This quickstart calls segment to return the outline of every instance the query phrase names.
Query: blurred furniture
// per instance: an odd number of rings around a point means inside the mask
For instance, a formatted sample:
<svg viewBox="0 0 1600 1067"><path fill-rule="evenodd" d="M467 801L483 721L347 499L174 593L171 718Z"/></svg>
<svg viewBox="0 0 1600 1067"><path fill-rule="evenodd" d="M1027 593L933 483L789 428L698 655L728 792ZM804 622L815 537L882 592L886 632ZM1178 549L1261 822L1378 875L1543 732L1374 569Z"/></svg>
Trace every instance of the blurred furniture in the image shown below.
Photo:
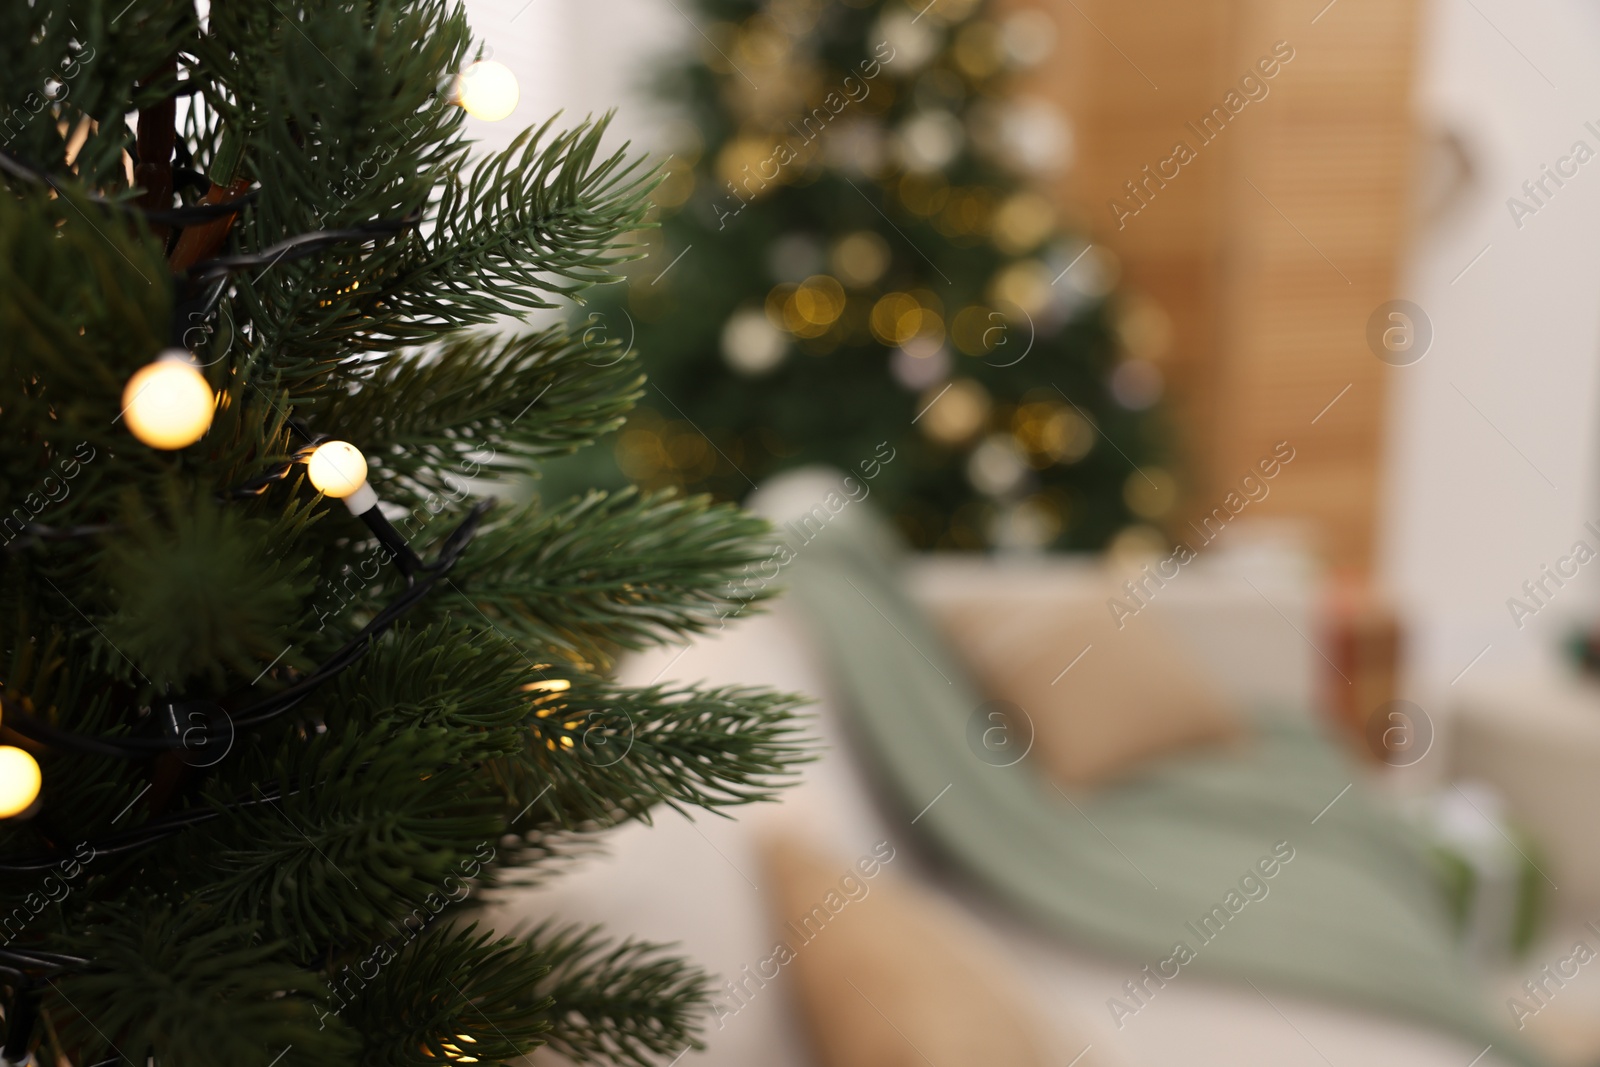
<svg viewBox="0 0 1600 1067"><path fill-rule="evenodd" d="M1315 595L1294 577L1265 570L1257 571L1229 555L1192 569L1188 567L1150 598L1148 611L1187 646L1207 669L1230 702L1242 708L1264 708L1288 715L1311 715L1321 700L1320 656L1300 635L1314 633ZM1041 599L1106 612L1099 562L1092 557L988 557L952 554L927 556L912 563L911 579L918 599L931 608L982 594L997 604L1025 606Z"/></svg>
<svg viewBox="0 0 1600 1067"><path fill-rule="evenodd" d="M1329 657L1323 671L1329 711L1348 735L1353 748L1374 761L1407 765L1425 754L1410 751L1409 740L1397 747L1378 729L1372 729L1371 719L1395 699L1398 690L1400 663L1403 647L1400 619L1391 605L1364 582L1348 580L1332 581L1323 605L1321 625L1322 645Z"/></svg>
<svg viewBox="0 0 1600 1067"><path fill-rule="evenodd" d="M1451 777L1486 782L1502 793L1512 814L1536 831L1545 852L1538 864L1558 889L1552 900L1564 913L1589 917L1589 911L1600 904L1600 850L1595 849L1600 802L1600 681L1553 672L1504 681L1489 678L1471 685L1463 681L1452 724Z"/></svg>
<svg viewBox="0 0 1600 1067"><path fill-rule="evenodd" d="M1051 1062L1089 1067L1180 1062L1195 1067L1267 1061L1283 1067L1320 1067L1328 1061L1377 1067L1461 1067L1483 1051L1419 1026L1286 995L1267 998L1243 985L1222 985L1189 975L1167 984L1147 1008L1118 1028L1106 1005L1139 970L1127 960L1100 957L1050 939L956 882L917 854L915 828L880 807L851 747L848 718L830 697L830 682L791 603L779 601L770 614L752 616L690 645L638 655L621 672L626 684L677 680L769 685L816 694L812 731L820 738L819 758L778 804L737 810L734 818L690 822L663 810L652 828L623 829L609 839L610 853L541 888L506 895L493 919L497 925L548 918L611 922L656 940L672 941L714 973L724 1010L707 1031L708 1050L693 1061L706 1067L805 1067L812 1062L785 973L757 988L742 975L772 952L773 922L761 887L760 840L777 825L808 838L837 856L855 859L886 839L898 850L889 870L945 897L984 927L1022 978L1039 1014L1060 1026ZM1280 577L1239 573L1222 558L1193 563L1152 602L1151 610L1212 670L1234 700L1303 716L1318 693L1320 659L1301 635L1313 632L1311 598L1303 587ZM1011 562L933 558L916 564L912 582L920 600L930 604L978 586L1000 601L1020 596L1035 600L1042 585L1063 602L1102 592L1086 564L1069 561ZM1482 1067L1503 1063L1493 1050L1476 1061ZM747 992L730 1001L738 981Z"/></svg>
<svg viewBox="0 0 1600 1067"><path fill-rule="evenodd" d="M1121 259L1127 283L1151 296L1171 319L1172 346L1164 361L1188 466L1184 519L1205 515L1277 441L1289 441L1301 456L1262 506L1263 513L1310 518L1332 563L1365 568L1370 560L1379 485L1386 366L1369 351L1366 323L1378 306L1396 297L1396 263L1403 239L1412 139L1410 99L1419 4L1411 0L1193 0L1003 0L1011 8L1046 6L1061 30L1057 52L1026 88L1062 105L1076 129L1075 163L1062 177L1057 191ZM1192 131L1280 40L1295 54L1268 83L1269 94L1246 105L1209 144ZM1114 197L1133 205L1126 182L1146 183L1146 170L1169 158L1181 138L1198 153L1172 180L1147 186L1150 203L1120 225L1107 204Z"/></svg>

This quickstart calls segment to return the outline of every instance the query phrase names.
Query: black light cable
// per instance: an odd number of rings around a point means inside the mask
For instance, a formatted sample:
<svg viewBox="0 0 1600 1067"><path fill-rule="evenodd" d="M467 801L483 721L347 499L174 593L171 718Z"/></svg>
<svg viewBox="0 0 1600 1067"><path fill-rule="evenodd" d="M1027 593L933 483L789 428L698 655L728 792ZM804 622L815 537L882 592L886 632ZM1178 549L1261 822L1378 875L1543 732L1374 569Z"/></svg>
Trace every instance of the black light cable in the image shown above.
<svg viewBox="0 0 1600 1067"><path fill-rule="evenodd" d="M33 1030L37 1022L41 1006L41 997L36 983L27 976L19 974L20 980L14 997L6 1012L6 1037L4 1045L0 1047L0 1056L9 1067L21 1067L34 1061L29 1051Z"/></svg>
<svg viewBox="0 0 1600 1067"><path fill-rule="evenodd" d="M94 858L119 855L142 848L155 841L172 835L188 827L213 820L231 812L281 801L286 795L277 791L234 802L222 808L194 808L153 819L138 827L94 841L83 842L92 848ZM0 861L0 874L24 874L50 870L63 862L68 856L56 850L25 858ZM75 957L62 957L66 962L62 966L76 966Z"/></svg>
<svg viewBox="0 0 1600 1067"><path fill-rule="evenodd" d="M210 716L205 726L157 737L94 736L66 731L11 705L4 706L3 722L18 733L47 746L101 757L140 760L166 752L223 739L226 731L251 728L280 717L328 681L364 657L376 639L430 593L448 575L474 537L483 517L496 504L493 498L480 501L442 544L434 562L416 567L421 575L315 670L283 690L230 715L218 706L219 715Z"/></svg>
<svg viewBox="0 0 1600 1067"><path fill-rule="evenodd" d="M110 210L139 216L152 223L175 226L187 226L237 214L259 196L259 187L247 191L238 197L227 202L186 206L181 208L160 210L142 208L132 202L115 200L70 185L4 151L0 151L0 171L30 184L45 186L64 196L71 195Z"/></svg>
<svg viewBox="0 0 1600 1067"><path fill-rule="evenodd" d="M276 263L305 257L334 244L350 241L364 241L401 232L415 226L421 221L422 212L415 211L399 219L374 221L343 228L312 231L288 238L259 252L218 257L196 264L186 272L190 279L207 280L223 276L236 270L270 266Z"/></svg>

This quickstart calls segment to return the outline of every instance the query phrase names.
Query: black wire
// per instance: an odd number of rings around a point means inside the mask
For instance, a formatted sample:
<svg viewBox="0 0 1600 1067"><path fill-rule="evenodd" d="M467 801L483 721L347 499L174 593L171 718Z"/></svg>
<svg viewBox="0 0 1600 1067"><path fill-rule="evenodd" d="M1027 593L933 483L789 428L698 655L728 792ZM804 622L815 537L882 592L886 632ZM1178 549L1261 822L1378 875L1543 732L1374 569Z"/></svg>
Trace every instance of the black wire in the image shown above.
<svg viewBox="0 0 1600 1067"><path fill-rule="evenodd" d="M170 322L170 343L175 347L192 350L186 339L190 331L199 327L215 309L225 291L227 277L236 271L265 266L270 267L282 261L303 258L331 245L348 241L365 241L402 231L416 224L422 217L419 210L397 220L379 220L341 229L315 231L294 236L257 253L217 257L195 264L181 275L179 288L186 294L175 301ZM227 207L239 201L211 207ZM197 295L194 290L204 287L205 291Z"/></svg>
<svg viewBox="0 0 1600 1067"><path fill-rule="evenodd" d="M25 967L49 970L52 974L75 967L85 967L92 961L79 957L42 951L7 947L0 947L0 958L19 963Z"/></svg>
<svg viewBox="0 0 1600 1067"><path fill-rule="evenodd" d="M258 198L260 191L258 186L229 201L210 204L198 204L175 209L161 210L135 209L149 222L181 227L193 225L237 214ZM111 206L123 206L115 202L103 201Z"/></svg>
<svg viewBox="0 0 1600 1067"><path fill-rule="evenodd" d="M479 502L442 544L434 562L423 567L424 576L381 610L353 637L311 673L284 689L227 717L229 731L254 727L279 717L309 696L312 692L364 657L378 638L446 578L475 536L482 518L496 502L491 498ZM4 705L3 722L17 732L50 747L110 758L140 760L164 752L196 745L195 730L176 737L111 737L80 734L62 730L12 705ZM215 725L208 723L201 733L206 743L219 738Z"/></svg>
<svg viewBox="0 0 1600 1067"><path fill-rule="evenodd" d="M200 824L244 808L276 803L285 797L282 792L271 792L234 802L222 808L197 808L154 819L136 828L106 837L96 842L82 842L91 846L95 858L129 852L176 833L190 826ZM57 866L72 855L56 851L18 860L0 860L0 874L32 873Z"/></svg>
<svg viewBox="0 0 1600 1067"><path fill-rule="evenodd" d="M224 279L234 271L262 267L309 256L329 246L347 241L365 241L404 231L418 224L423 217L420 208L399 219L372 221L345 228L314 231L290 237L259 252L217 257L192 265L182 276L191 286L201 283L214 283L206 296L175 301L170 329L172 345L188 349L185 339L189 331L214 310L224 291ZM182 227L235 215L259 196L259 186L229 201L164 210L146 209L130 202L111 200L87 190L71 189L44 170L29 165L6 152L0 150L0 171L31 183L45 185L63 196L74 195L111 210L139 215L149 222ZM173 169L174 186L213 187L208 177L197 171L180 167Z"/></svg>
<svg viewBox="0 0 1600 1067"><path fill-rule="evenodd" d="M42 541L64 541L99 535L114 530L114 526L108 524L82 525L67 527L55 527L38 523L28 523L23 525L20 533L4 546L6 552L14 552L29 548Z"/></svg>
<svg viewBox="0 0 1600 1067"><path fill-rule="evenodd" d="M89 962L79 957L36 949L14 948L8 947L0 947L0 954L6 954L15 957L32 958L44 963L59 963L69 965Z"/></svg>
<svg viewBox="0 0 1600 1067"><path fill-rule="evenodd" d="M186 165L172 168L172 179L174 188L179 189L187 187L197 190L202 196L210 192L215 186L208 176L201 172Z"/></svg>
<svg viewBox="0 0 1600 1067"><path fill-rule="evenodd" d="M315 689L365 656L378 636L388 629L446 578L475 536L482 518L496 503L490 498L475 505L460 525L445 539L433 563L424 567L425 577L410 587L379 613L353 638L314 672L288 688L267 698L233 718L234 728L249 728L279 716L307 697Z"/></svg>
<svg viewBox="0 0 1600 1067"><path fill-rule="evenodd" d="M141 739L119 739L121 744L93 736L64 731L41 719L33 717L0 697L0 706L3 710L3 722L16 732L47 746L68 749L82 754L124 759L140 758L129 753L126 746Z"/></svg>
<svg viewBox="0 0 1600 1067"><path fill-rule="evenodd" d="M71 195L111 210L142 217L152 223L176 226L187 226L237 214L260 195L259 187L250 190L235 199L222 203L193 205L175 209L156 210L143 208L131 202L113 200L87 190L71 187L42 170L31 166L9 153L0 150L0 171L33 184L46 186L64 196Z"/></svg>
<svg viewBox="0 0 1600 1067"><path fill-rule="evenodd" d="M217 491L215 496L222 500L251 498L262 495L274 484L283 480L289 475L298 462L296 457L275 466L268 471L236 486Z"/></svg>
<svg viewBox="0 0 1600 1067"><path fill-rule="evenodd" d="M409 584L414 583L417 572L424 570L426 566L406 540L394 527L383 513L380 506L376 503L358 515L374 534L380 543L391 552L394 562Z"/></svg>
<svg viewBox="0 0 1600 1067"><path fill-rule="evenodd" d="M36 982L25 976L19 987L7 1012L7 1032L5 1041L0 1053L8 1063L21 1064L31 1060L28 1048L32 1038L32 1032L38 1018L41 998Z"/></svg>
<svg viewBox="0 0 1600 1067"><path fill-rule="evenodd" d="M186 274L193 279L207 279L219 277L238 270L271 265L282 261L305 257L333 244L354 240L365 240L400 232L417 224L422 216L420 210L397 220L379 220L341 229L315 231L295 236L255 253L219 257L196 264Z"/></svg>
<svg viewBox="0 0 1600 1067"><path fill-rule="evenodd" d="M223 276L202 284L193 283L180 287L182 291L175 296L169 322L169 346L189 352L195 352L199 346L189 342L189 334L196 330L206 333L205 322L215 309L227 287L227 278Z"/></svg>
<svg viewBox="0 0 1600 1067"><path fill-rule="evenodd" d="M310 434L290 420L290 424L308 443L289 459L273 466L265 472L237 485L214 492L214 497L220 501L244 499L260 496L273 485L285 479L316 445L331 438L323 434ZM59 542L98 536L113 532L118 528L115 524L85 524L66 527L56 527L41 523L26 523L3 547L4 552L13 553L31 548L41 542Z"/></svg>
<svg viewBox="0 0 1600 1067"><path fill-rule="evenodd" d="M151 222L177 226L184 226L237 214L259 197L259 185L231 200L221 203L192 205L174 209L147 209L129 201L113 200L85 189L70 187L46 171L28 164L11 154L0 149L0 171L33 184L46 186L63 195L72 195L112 210L141 216ZM399 219L374 221L343 229L315 231L290 238L258 254L220 257L198 264L187 272L191 278L209 278L247 267L270 265L281 260L298 258L340 241L372 238L401 231L417 224L423 213L418 209ZM208 178L198 172L177 168L173 171L175 185L209 182Z"/></svg>
<svg viewBox="0 0 1600 1067"><path fill-rule="evenodd" d="M285 421L290 430L298 436L304 443L293 455L262 473L242 483L216 492L215 497L220 500L241 499L259 496L274 484L286 478L297 464L309 458L310 453L320 444L332 439L329 435L312 432L297 419L288 416Z"/></svg>
<svg viewBox="0 0 1600 1067"><path fill-rule="evenodd" d="M315 447L331 438L324 434L311 434L292 419L288 423L306 442L295 454L258 475L242 483L216 492L214 497L223 501L259 497L273 485L287 478L296 465L304 461Z"/></svg>

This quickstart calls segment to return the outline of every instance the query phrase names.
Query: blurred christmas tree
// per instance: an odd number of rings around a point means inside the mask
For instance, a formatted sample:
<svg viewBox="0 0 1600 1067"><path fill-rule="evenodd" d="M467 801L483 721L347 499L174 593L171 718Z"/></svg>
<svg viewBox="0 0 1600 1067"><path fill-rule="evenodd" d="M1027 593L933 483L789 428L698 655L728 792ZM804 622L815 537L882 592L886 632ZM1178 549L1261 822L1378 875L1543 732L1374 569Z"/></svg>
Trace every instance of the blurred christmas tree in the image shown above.
<svg viewBox="0 0 1600 1067"><path fill-rule="evenodd" d="M642 225L650 179L624 157L600 152L604 123L526 132L505 153L479 157L464 133L463 108L488 119L509 112L516 86L503 66L467 62L471 36L459 5L431 0L116 0L41 0L0 5L0 490L6 503L0 545L0 952L5 1064L507 1064L544 1045L581 1060L659 1062L690 1047L707 994L696 969L651 947L552 924L504 938L468 923L480 890L527 877L604 829L659 807L719 809L767 797L798 758L789 698L759 690L619 686L606 676L615 652L716 626L749 604L732 580L766 553L760 522L709 500L592 493L550 508L497 506L483 491L616 428L642 384L632 359L554 329L498 337L470 331L615 277L617 237Z"/></svg>
<svg viewBox="0 0 1600 1067"><path fill-rule="evenodd" d="M820 461L860 474L886 440L894 455L871 485L914 542L924 547L1043 546L1093 548L1172 507L1175 482L1160 466L1161 436L1152 409L1161 394L1165 317L1146 303L1113 296L1115 257L1061 230L1053 203L1028 187L1070 154L1069 135L1048 106L1007 96L1014 72L1047 57L1054 24L1038 10L1001 17L976 0L699 0L700 58L665 78L666 93L683 105L664 184L654 193L663 226L642 236L651 254L633 267L625 307L599 305L585 321L594 336L635 338L651 370L651 386L615 443L615 461L627 477L646 486L680 485L735 500L774 470Z"/></svg>

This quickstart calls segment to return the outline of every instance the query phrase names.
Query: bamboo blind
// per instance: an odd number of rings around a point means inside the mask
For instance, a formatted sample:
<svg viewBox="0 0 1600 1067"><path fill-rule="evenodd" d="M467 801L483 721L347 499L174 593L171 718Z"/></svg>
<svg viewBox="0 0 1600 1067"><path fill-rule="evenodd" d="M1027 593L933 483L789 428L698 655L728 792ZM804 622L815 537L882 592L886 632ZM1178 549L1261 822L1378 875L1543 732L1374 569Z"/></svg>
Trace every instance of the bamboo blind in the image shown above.
<svg viewBox="0 0 1600 1067"><path fill-rule="evenodd" d="M1154 298L1173 322L1173 345L1163 361L1186 467L1183 520L1209 511L1279 441L1289 441L1297 456L1254 513L1308 519L1330 563L1362 572L1370 561L1379 487L1386 366L1367 347L1367 318L1394 293L1397 256L1404 233L1412 138L1409 102L1418 11L1411 0L1224 0L1043 0L1061 30L1056 52L1025 88L1058 101L1072 119L1077 159L1061 179L1059 194L1121 260L1125 284ZM1193 128L1279 43L1295 53L1266 83L1267 96L1247 103L1208 144ZM1164 186L1147 180L1144 168L1168 159L1180 138L1196 153ZM1146 204L1119 224L1110 200L1138 207L1125 182L1141 182ZM1036 0L1006 0L1012 8Z"/></svg>

